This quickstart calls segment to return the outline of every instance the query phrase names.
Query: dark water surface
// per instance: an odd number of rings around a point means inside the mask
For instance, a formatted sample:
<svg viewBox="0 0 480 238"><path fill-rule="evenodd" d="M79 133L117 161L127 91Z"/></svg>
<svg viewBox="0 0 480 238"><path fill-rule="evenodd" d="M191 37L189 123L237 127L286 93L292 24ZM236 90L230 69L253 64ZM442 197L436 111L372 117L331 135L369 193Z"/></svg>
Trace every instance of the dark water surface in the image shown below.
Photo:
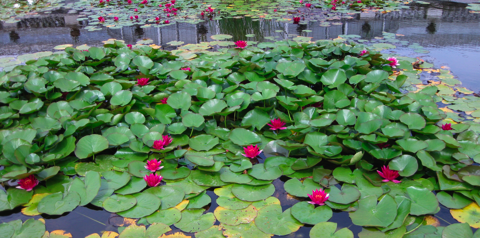
<svg viewBox="0 0 480 238"><path fill-rule="evenodd" d="M419 53L410 48L402 47L393 50L393 52L410 57L420 57L426 61L434 63L436 67L448 66L465 87L476 92L480 91L479 75L480 57L480 14L472 14L465 8L468 4L460 3L432 1L428 4L411 4L410 9L385 14L370 12L354 15L352 19L343 19L336 22L343 24L321 27L318 22L311 22L306 25L297 25L266 20L253 21L249 18L235 19L231 18L217 21L207 21L196 25L180 23L160 28L153 27L144 29L136 26L119 29L104 29L100 31L89 31L85 29L86 23L77 21L81 13L69 14L67 10L60 10L48 15L38 15L13 24L0 23L0 56L13 56L44 51L52 51L55 46L62 44L72 44L76 46L84 44L92 45L102 45L102 41L112 38L119 39L131 44L143 39L152 39L153 43L167 49L176 49L166 44L171 41L182 41L187 44L212 41L211 36L218 34L228 34L233 36L233 40L247 40L245 34L255 34L255 38L247 38L254 41L270 41L265 37L275 37L275 39L285 39L292 34L313 37L313 40L336 38L340 35L354 34L368 40L383 36L383 32L399 34L397 39L419 44L429 53ZM47 231L64 230L76 237L82 237L103 231L116 231L123 218L93 207L79 207L73 211L62 216L36 215L35 219L42 218L46 220ZM296 198L288 197L283 187L284 181L278 179L272 183L277 187L274 196L280 199L284 210L299 202ZM346 212L334 212L331 222L336 222L339 228L348 227L356 236L361 231L361 227L353 225ZM24 220L31 218L22 214L18 208L12 211L0 213L0 223L20 219ZM441 211L435 215L439 220L441 227L455 222L447 208L442 206ZM303 226L297 232L283 237L309 237L310 226ZM217 206L216 197L211 188L207 193L213 200L207 212L213 212ZM171 233L180 231L173 226ZM307 32L302 30L312 30Z"/></svg>

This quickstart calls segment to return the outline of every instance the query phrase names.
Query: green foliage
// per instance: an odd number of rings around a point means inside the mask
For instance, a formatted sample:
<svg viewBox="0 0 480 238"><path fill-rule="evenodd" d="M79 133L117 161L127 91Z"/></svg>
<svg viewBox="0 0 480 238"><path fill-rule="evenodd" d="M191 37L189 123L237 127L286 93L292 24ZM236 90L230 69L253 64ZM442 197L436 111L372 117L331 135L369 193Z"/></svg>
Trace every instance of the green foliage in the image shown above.
<svg viewBox="0 0 480 238"><path fill-rule="evenodd" d="M3 104L0 135L2 155L0 162L5 168L0 173L2 181L15 180L34 175L42 182L34 190L36 194L47 194L38 201L32 198L33 193L11 187L0 193L0 211L10 210L30 202L38 204L37 208L27 205L31 212L59 215L89 203L128 218L142 218L145 223L174 225L182 231L219 235L212 227L217 219L225 234L250 234L254 237L291 234L305 224L315 225L311 232L312 238L324 233L332 237L352 237L348 229L337 230L329 221L333 210L349 212L354 225L370 227L361 232L391 232L406 233L406 222L413 216L423 216L439 212L439 203L453 209L463 208L479 196L469 191L480 186L479 166L472 164L479 161L478 128L474 123L462 123L447 131L439 128L446 115L437 106L436 86L409 94L400 94L402 75L395 76L382 55L372 50L365 56L358 56L365 46L323 41L312 43L281 41L246 50L228 49L211 54L203 53L188 61L161 50L144 47L131 50L121 42L117 41L88 53L68 47L63 54L51 55L15 68L1 77L0 99ZM279 200L271 197L281 176L287 177L284 187L288 195L305 198L316 189L324 189L331 196L324 206L318 207L302 202L282 211ZM146 160L160 159L164 168L157 172L163 176L162 186L148 189L143 177L151 172L144 168ZM247 145L256 145L268 155L264 163L253 163L243 155ZM399 172L401 183L384 182L376 171L385 165ZM204 207L213 202L206 189L216 187L218 211L204 214ZM166 135L172 136L172 143L159 150L151 148L155 141ZM272 119L280 119L288 129L272 131L269 125ZM148 234L151 228L126 228L126 234ZM27 82L33 78L43 79L44 87L36 88ZM139 86L136 80L141 77L150 78L148 86ZM182 72L183 67L190 67L193 72ZM442 232L453 233L452 228Z"/></svg>

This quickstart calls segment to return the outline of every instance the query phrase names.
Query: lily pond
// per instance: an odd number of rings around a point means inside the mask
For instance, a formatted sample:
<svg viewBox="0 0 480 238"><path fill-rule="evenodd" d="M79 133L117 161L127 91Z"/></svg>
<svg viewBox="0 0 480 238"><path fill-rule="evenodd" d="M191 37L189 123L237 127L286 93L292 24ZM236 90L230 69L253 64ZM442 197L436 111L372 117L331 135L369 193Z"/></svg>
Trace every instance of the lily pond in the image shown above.
<svg viewBox="0 0 480 238"><path fill-rule="evenodd" d="M61 0L23 1L3 0L0 9L0 237L172 238L196 237L200 238L329 237L342 238L399 237L478 238L480 225L480 85L478 79L480 48L480 2L470 1L320 0L207 0Z"/></svg>

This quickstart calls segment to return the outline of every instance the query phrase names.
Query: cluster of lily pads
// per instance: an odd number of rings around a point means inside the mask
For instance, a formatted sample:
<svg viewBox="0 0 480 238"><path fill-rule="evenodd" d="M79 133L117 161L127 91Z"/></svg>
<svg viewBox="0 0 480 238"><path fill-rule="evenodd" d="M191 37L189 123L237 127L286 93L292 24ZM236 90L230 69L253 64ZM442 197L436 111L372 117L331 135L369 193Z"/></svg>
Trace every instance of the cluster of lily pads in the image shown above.
<svg viewBox="0 0 480 238"><path fill-rule="evenodd" d="M61 215L89 203L124 217L139 219L138 223L152 226L143 232L173 225L184 232L195 232L197 237L266 237L292 234L304 225L313 225L311 237L335 236L336 224L328 221L336 210L348 212L353 224L364 227L363 235L450 234L457 232L473 233L466 223L443 229L426 224L425 217L439 212L440 204L451 209L478 208L480 179L480 155L478 129L473 122L451 124L442 122L447 116L437 105L440 100L437 86L425 87L417 92L406 93L401 87L409 77L394 67L404 65L362 45L331 41L304 43L288 40L249 46L244 42L237 42L238 47L211 52L198 53L187 60L172 53L147 46L130 47L119 41L111 41L103 47L90 47L87 51L68 47L63 54L53 54L0 73L0 110L1 180L9 189L0 192L0 212L23 206L22 213L33 216L40 214ZM283 185L286 192L300 201L283 212L274 184L279 178L286 181ZM206 189L214 189L218 206L213 213L205 213L205 209L212 201ZM354 237L347 227L336 232L341 237ZM137 232L136 227L124 232Z"/></svg>

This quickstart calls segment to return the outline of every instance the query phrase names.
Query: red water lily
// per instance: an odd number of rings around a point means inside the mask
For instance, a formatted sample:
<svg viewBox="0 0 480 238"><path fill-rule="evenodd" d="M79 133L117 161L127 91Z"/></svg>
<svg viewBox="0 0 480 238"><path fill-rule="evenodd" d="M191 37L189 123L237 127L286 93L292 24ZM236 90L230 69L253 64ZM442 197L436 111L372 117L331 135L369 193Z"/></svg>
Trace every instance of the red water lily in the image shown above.
<svg viewBox="0 0 480 238"><path fill-rule="evenodd" d="M135 18L132 16L130 16L130 20L133 20Z"/></svg>
<svg viewBox="0 0 480 238"><path fill-rule="evenodd" d="M146 165L145 167L146 169L152 171L150 172L154 172L163 168L163 166L161 166L162 161L157 161L157 159L151 159L153 160L148 160Z"/></svg>
<svg viewBox="0 0 480 238"><path fill-rule="evenodd" d="M148 4L148 0L144 0L139 4L144 4L144 5Z"/></svg>
<svg viewBox="0 0 480 238"><path fill-rule="evenodd" d="M167 17L170 17L170 14L167 14Z"/></svg>
<svg viewBox="0 0 480 238"><path fill-rule="evenodd" d="M160 17L157 16L155 19L156 22L158 23L160 21Z"/></svg>
<svg viewBox="0 0 480 238"><path fill-rule="evenodd" d="M171 3L174 4L175 4L176 0L171 0Z"/></svg>
<svg viewBox="0 0 480 238"><path fill-rule="evenodd" d="M162 99L161 102L163 104L167 104L168 97L166 97Z"/></svg>
<svg viewBox="0 0 480 238"><path fill-rule="evenodd" d="M169 20L165 20L164 23L165 24L169 24L170 23Z"/></svg>
<svg viewBox="0 0 480 238"><path fill-rule="evenodd" d="M157 174L149 174L151 175L146 175L145 174L144 179L149 187L154 187L158 186L163 178L163 177Z"/></svg>
<svg viewBox="0 0 480 238"><path fill-rule="evenodd" d="M202 18L204 15L204 11L202 11L201 14Z"/></svg>
<svg viewBox="0 0 480 238"><path fill-rule="evenodd" d="M398 171L393 170L389 169L389 166L382 166L381 171L377 170L377 173L383 178L385 178L381 181L386 182L387 182L391 181L395 183L400 183L400 181L395 179L400 176L399 175Z"/></svg>
<svg viewBox="0 0 480 238"><path fill-rule="evenodd" d="M300 17L293 17L293 22L294 24L298 24L300 21Z"/></svg>
<svg viewBox="0 0 480 238"><path fill-rule="evenodd" d="M119 18L115 16L114 19L114 21L118 21L119 19Z"/></svg>
<svg viewBox="0 0 480 238"><path fill-rule="evenodd" d="M167 135L163 135L161 140L155 140L153 146L154 149L160 150L164 149L164 147L169 145L172 141L172 139L171 137Z"/></svg>
<svg viewBox="0 0 480 238"><path fill-rule="evenodd" d="M277 9L274 9L274 12L277 12Z"/></svg>
<svg viewBox="0 0 480 238"><path fill-rule="evenodd" d="M387 63L393 68L397 68L395 67L399 65L398 61L395 57L391 57L386 60L391 62Z"/></svg>
<svg viewBox="0 0 480 238"><path fill-rule="evenodd" d="M139 78L141 79L137 79L137 85L142 86L144 86L148 84L149 80L149 78Z"/></svg>
<svg viewBox="0 0 480 238"><path fill-rule="evenodd" d="M133 3L132 2L131 0L127 0L127 2L129 5Z"/></svg>
<svg viewBox="0 0 480 238"><path fill-rule="evenodd" d="M332 10L334 10L335 12L336 8L336 5L333 5L331 9Z"/></svg>
<svg viewBox="0 0 480 238"><path fill-rule="evenodd" d="M105 22L105 18L101 16L99 17L98 18L98 19L100 23L104 23Z"/></svg>
<svg viewBox="0 0 480 238"><path fill-rule="evenodd" d="M323 189L318 190L317 188L316 190L312 190L312 194L307 194L311 200L309 203L308 201L308 203L316 205L320 205L321 206L326 204L324 203L328 200L329 196Z"/></svg>
<svg viewBox="0 0 480 238"><path fill-rule="evenodd" d="M269 122L271 122L271 124L267 124L269 127L270 125L270 130L284 130L288 128L283 126L286 124L286 123L280 120L282 119L276 118L278 119L273 119Z"/></svg>
<svg viewBox="0 0 480 238"><path fill-rule="evenodd" d="M172 13L175 15L173 16L177 16L177 12Z"/></svg>
<svg viewBox="0 0 480 238"><path fill-rule="evenodd" d="M308 8L312 7L311 6L311 3L307 3L304 5Z"/></svg>
<svg viewBox="0 0 480 238"><path fill-rule="evenodd" d="M160 8L164 6L161 4L158 5Z"/></svg>
<svg viewBox="0 0 480 238"><path fill-rule="evenodd" d="M447 124L442 124L441 126L442 130L453 130L452 126L451 128L451 123L445 123Z"/></svg>
<svg viewBox="0 0 480 238"><path fill-rule="evenodd" d="M133 46L131 44L127 44L127 47L130 49L132 49Z"/></svg>
<svg viewBox="0 0 480 238"><path fill-rule="evenodd" d="M138 9L134 9L134 12L138 12Z"/></svg>
<svg viewBox="0 0 480 238"><path fill-rule="evenodd" d="M191 68L187 67L183 68L180 69L186 71L191 71Z"/></svg>
<svg viewBox="0 0 480 238"><path fill-rule="evenodd" d="M133 16L136 18L134 19L137 19L138 21L139 17L138 15Z"/></svg>
<svg viewBox="0 0 480 238"><path fill-rule="evenodd" d="M28 177L21 179L18 182L19 187L18 185L16 188L21 189L28 191L31 191L34 187L38 185L39 182L34 175L29 175Z"/></svg>
<svg viewBox="0 0 480 238"><path fill-rule="evenodd" d="M243 49L247 46L247 42L245 41L236 41L235 43L237 47L235 48L239 48Z"/></svg>
<svg viewBox="0 0 480 238"><path fill-rule="evenodd" d="M241 154L244 156L252 159L258 156L263 150L259 150L258 145L252 146L254 145L250 145L246 147L244 147L244 154Z"/></svg>
<svg viewBox="0 0 480 238"><path fill-rule="evenodd" d="M104 1L103 0L99 0L99 4L104 4Z"/></svg>
<svg viewBox="0 0 480 238"><path fill-rule="evenodd" d="M366 50L362 50L360 54L358 55L361 56L368 54L368 51Z"/></svg>

